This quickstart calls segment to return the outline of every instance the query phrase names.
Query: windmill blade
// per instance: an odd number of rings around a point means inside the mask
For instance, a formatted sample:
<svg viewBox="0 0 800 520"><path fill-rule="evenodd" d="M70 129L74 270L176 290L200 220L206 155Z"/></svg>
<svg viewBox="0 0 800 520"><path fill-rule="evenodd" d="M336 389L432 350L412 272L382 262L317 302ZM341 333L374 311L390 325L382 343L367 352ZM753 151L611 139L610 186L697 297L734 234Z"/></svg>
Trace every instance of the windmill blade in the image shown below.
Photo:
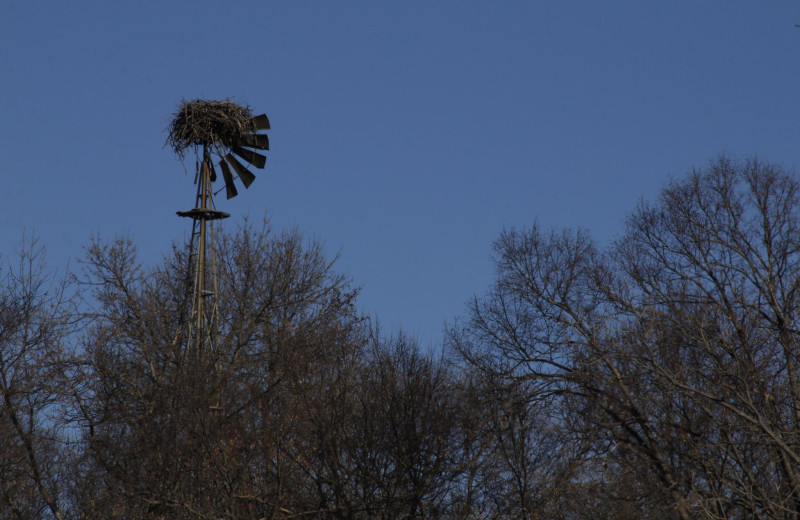
<svg viewBox="0 0 800 520"><path fill-rule="evenodd" d="M266 157L265 156L244 148L238 146L234 146L232 150L235 154L244 159L254 166L261 169L264 168L266 161Z"/></svg>
<svg viewBox="0 0 800 520"><path fill-rule="evenodd" d="M233 176L231 171L228 165L225 161L225 159L221 159L219 163L222 171L224 182L225 182L227 199L230 199L236 196L238 193L233 181Z"/></svg>
<svg viewBox="0 0 800 520"><path fill-rule="evenodd" d="M239 137L237 144L241 146L245 146L258 149L265 150L269 150L269 141L267 135L257 134L246 134Z"/></svg>
<svg viewBox="0 0 800 520"><path fill-rule="evenodd" d="M208 168L210 172L210 180L211 182L215 182L217 178L216 172L212 161L207 159L206 162Z"/></svg>
<svg viewBox="0 0 800 520"><path fill-rule="evenodd" d="M251 122L252 122L256 130L270 130L270 124L266 114L262 114L251 118Z"/></svg>
<svg viewBox="0 0 800 520"><path fill-rule="evenodd" d="M236 159L233 154L229 153L226 155L226 159L236 171L237 174L244 184L247 189L255 179L255 175L251 172Z"/></svg>

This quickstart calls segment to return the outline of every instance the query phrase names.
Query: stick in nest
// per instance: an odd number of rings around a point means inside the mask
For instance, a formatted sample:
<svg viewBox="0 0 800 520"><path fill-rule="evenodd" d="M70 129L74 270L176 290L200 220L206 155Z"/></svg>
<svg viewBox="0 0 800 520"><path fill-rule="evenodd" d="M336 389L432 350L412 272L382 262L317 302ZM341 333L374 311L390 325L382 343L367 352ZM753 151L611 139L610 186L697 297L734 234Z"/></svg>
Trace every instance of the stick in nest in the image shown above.
<svg viewBox="0 0 800 520"><path fill-rule="evenodd" d="M229 149L236 144L237 139L244 134L255 131L252 121L252 112L249 107L240 105L229 100L221 101L211 101L196 99L188 101L184 100L173 115L173 119L168 128L168 136L165 145L170 145L177 155L183 158L187 149L193 146L211 146Z"/></svg>

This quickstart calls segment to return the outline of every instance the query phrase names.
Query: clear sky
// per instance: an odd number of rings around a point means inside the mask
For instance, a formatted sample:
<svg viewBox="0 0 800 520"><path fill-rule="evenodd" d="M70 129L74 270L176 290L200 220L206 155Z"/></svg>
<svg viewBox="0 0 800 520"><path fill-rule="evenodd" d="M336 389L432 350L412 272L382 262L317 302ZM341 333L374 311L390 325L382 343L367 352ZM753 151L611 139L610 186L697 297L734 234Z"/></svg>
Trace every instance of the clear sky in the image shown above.
<svg viewBox="0 0 800 520"><path fill-rule="evenodd" d="M145 262L155 262L188 233L190 222L174 215L194 205L193 179L163 142L171 114L182 98L230 99L267 113L272 123L268 164L251 187L229 202L220 197L216 207L234 214L224 225L233 226L246 214L253 220L267 216L276 230L294 226L323 242L330 255L340 254L338 268L363 287L360 309L380 319L386 332L402 328L429 346L440 342L443 325L460 314L471 295L485 293L494 276L490 246L503 228L528 225L536 220L548 227L582 226L606 242L619 233L625 215L642 198L652 198L671 176L677 177L723 153L739 159L755 154L794 169L800 161L800 28L800 1L483 1L227 1L50 2L4 0L0 5L0 147L2 154L0 253L11 254L25 228L41 236L51 266L62 270L68 259L78 258L91 235L133 234Z"/></svg>

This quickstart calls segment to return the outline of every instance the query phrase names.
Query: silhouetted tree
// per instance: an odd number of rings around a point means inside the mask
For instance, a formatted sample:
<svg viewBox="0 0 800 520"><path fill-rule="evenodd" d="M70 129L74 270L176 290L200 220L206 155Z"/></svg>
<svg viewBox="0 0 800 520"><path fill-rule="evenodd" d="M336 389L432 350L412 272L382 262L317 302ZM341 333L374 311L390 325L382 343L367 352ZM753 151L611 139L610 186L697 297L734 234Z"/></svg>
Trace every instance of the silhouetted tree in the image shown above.
<svg viewBox="0 0 800 520"><path fill-rule="evenodd" d="M642 205L629 217L624 235L603 253L583 231L543 233L538 227L504 233L496 244L498 279L490 295L473 303L468 324L451 333L451 345L469 362L503 381L506 386L535 385L537 395L556 399L572 432L595 446L584 477L572 481L579 488L616 481L618 490L607 498L637 505L638 517L723 518L800 518L800 424L800 397L797 370L800 267L799 181L778 167L754 159L740 164L723 158L664 189L658 202Z"/></svg>
<svg viewBox="0 0 800 520"><path fill-rule="evenodd" d="M313 483L297 459L310 439L302 420L311 404L303 399L306 387L315 385L321 372L337 366L336 360L361 347L363 323L352 306L356 292L344 277L334 274L319 245L305 245L297 232L272 238L265 228L258 232L247 226L232 235L223 235L218 243L220 335L210 351L200 356L186 348L184 318L186 258L180 249L163 266L147 271L137 263L132 242L122 239L108 245L97 241L90 246L83 282L93 288L97 307L86 335L84 363L76 407L80 412L86 446L79 505L89 516L131 518L273 518L308 512Z"/></svg>
<svg viewBox="0 0 800 520"><path fill-rule="evenodd" d="M0 519L68 518L67 497L69 488L66 484L70 447L63 429L64 377L71 365L71 357L65 339L72 329L71 319L74 315L71 297L66 284L55 279L53 273L47 271L44 261L44 250L35 239L24 239L16 258L3 265L0 280Z"/></svg>
<svg viewBox="0 0 800 520"><path fill-rule="evenodd" d="M325 371L329 375L336 375L326 384L317 384L308 388L313 392L306 401L315 403L306 427L314 434L305 465L316 484L320 509L326 518L445 518L456 505L456 489L465 466L465 452L460 449L470 433L461 427L464 414L473 411L464 407L456 374L447 368L442 360L422 353L411 339L402 336L388 340L373 337L370 347L359 353L358 358L348 360L347 370Z"/></svg>

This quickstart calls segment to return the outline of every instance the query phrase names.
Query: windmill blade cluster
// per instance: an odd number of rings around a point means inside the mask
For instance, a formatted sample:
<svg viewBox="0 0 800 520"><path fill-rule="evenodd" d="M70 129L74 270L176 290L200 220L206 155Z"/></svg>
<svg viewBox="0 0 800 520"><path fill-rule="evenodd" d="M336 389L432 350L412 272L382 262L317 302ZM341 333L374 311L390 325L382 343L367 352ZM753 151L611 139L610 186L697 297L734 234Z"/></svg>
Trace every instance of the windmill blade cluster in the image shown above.
<svg viewBox="0 0 800 520"><path fill-rule="evenodd" d="M250 133L243 134L237 139L236 143L231 149L219 162L226 188L226 195L228 199L236 196L238 192L234 183L234 177L231 167L247 189L255 179L255 175L234 156L238 156L256 168L263 169L266 163L266 156L249 149L269 150L269 141L267 135L255 133L261 130L268 130L270 126L267 116L263 114L250 119L254 130Z"/></svg>

